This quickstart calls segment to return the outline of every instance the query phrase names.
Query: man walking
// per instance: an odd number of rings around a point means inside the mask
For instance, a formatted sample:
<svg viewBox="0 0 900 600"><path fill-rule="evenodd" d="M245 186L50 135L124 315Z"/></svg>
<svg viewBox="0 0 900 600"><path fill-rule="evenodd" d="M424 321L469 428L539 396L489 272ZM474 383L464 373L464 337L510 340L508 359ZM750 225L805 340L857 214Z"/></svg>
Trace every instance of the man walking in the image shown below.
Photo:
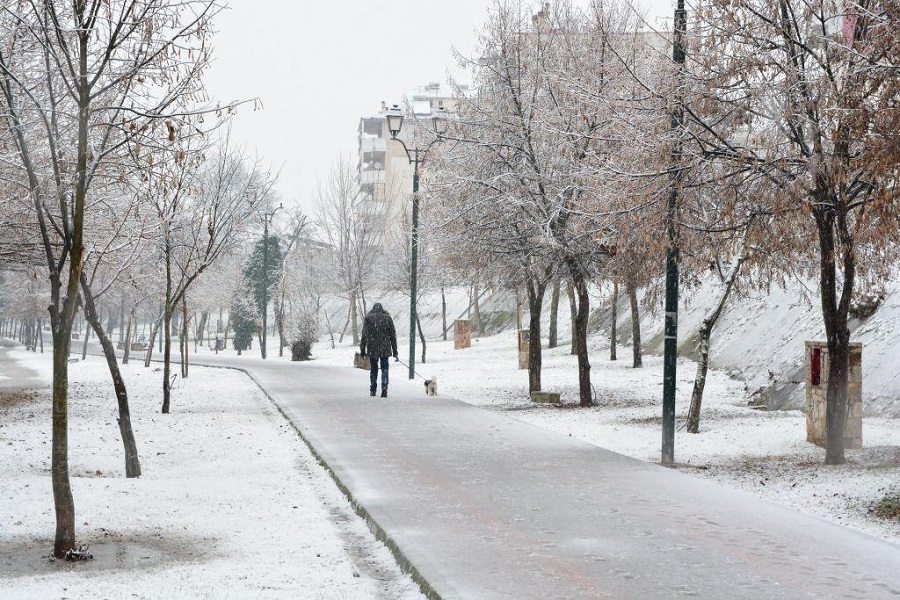
<svg viewBox="0 0 900 600"><path fill-rule="evenodd" d="M389 314L385 311L380 303L375 303L365 318L360 345L360 355L369 357L370 367L370 396L376 396L377 373L380 366L381 371L381 397L387 397L387 393L389 373L389 357L398 358L397 344L395 328L393 321Z"/></svg>

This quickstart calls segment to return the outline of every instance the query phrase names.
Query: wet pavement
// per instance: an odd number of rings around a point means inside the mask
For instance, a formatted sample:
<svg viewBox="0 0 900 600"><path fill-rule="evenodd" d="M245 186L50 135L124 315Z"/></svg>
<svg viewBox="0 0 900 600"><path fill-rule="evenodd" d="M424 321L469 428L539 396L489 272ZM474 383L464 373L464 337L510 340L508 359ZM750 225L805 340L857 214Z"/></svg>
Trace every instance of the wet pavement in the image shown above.
<svg viewBox="0 0 900 600"><path fill-rule="evenodd" d="M900 596L900 546L656 465L645 463L445 397L426 398L421 384L394 377L389 399L368 397L368 373L356 369L224 355L195 357L193 362L239 367L247 371L282 409L365 518L431 596L445 598L883 598Z"/></svg>

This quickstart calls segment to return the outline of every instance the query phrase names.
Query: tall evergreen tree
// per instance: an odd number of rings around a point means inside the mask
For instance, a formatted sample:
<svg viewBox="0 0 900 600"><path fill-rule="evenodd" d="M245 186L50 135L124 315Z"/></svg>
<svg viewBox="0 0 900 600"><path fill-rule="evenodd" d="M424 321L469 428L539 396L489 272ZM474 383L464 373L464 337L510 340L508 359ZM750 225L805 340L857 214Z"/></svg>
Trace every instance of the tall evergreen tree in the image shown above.
<svg viewBox="0 0 900 600"><path fill-rule="evenodd" d="M246 283L246 288L249 292L248 300L252 302L252 311L257 320L253 333L260 335L260 346L262 346L262 317L273 298L275 288L280 280L284 259L280 239L277 235L269 234L268 239L261 237L255 244L252 252L245 263L243 277Z"/></svg>

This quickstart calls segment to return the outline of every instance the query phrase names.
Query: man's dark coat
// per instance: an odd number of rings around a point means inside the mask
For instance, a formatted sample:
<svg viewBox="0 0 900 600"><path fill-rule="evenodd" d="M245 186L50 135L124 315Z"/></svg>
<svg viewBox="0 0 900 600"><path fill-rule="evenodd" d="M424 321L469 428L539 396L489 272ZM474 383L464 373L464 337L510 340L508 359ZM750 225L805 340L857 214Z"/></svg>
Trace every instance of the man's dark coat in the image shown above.
<svg viewBox="0 0 900 600"><path fill-rule="evenodd" d="M397 344L395 328L392 318L384 311L381 303L375 303L365 318L360 345L360 354L372 357L382 357L397 356Z"/></svg>

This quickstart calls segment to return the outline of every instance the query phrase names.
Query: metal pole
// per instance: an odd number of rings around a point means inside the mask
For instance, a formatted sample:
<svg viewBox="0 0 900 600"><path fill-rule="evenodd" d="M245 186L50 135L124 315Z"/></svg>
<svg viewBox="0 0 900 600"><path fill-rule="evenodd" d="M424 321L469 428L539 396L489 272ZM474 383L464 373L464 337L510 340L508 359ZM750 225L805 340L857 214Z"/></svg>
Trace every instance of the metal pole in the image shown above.
<svg viewBox="0 0 900 600"><path fill-rule="evenodd" d="M409 380L414 379L415 371L415 343L417 308L417 279L418 245L419 179L418 168L419 162L418 149L414 149L413 199L411 243L411 262L410 285L411 294L410 305L410 328L409 351Z"/></svg>
<svg viewBox="0 0 900 600"><path fill-rule="evenodd" d="M679 253L677 223L677 207L681 181L682 143L681 138L684 116L682 78L685 61L684 36L686 29L686 14L684 0L678 0L675 10L673 28L673 61L676 66L676 84L671 121L671 130L675 137L671 154L672 170L667 210L667 235L665 319L662 446L661 461L662 465L674 465L675 409L677 354L677 328L679 287L678 278Z"/></svg>
<svg viewBox="0 0 900 600"><path fill-rule="evenodd" d="M269 213L264 213L264 253L263 292L262 315L261 358L266 359L266 341L267 319L267 304L268 300L267 296L268 286L268 227Z"/></svg>

